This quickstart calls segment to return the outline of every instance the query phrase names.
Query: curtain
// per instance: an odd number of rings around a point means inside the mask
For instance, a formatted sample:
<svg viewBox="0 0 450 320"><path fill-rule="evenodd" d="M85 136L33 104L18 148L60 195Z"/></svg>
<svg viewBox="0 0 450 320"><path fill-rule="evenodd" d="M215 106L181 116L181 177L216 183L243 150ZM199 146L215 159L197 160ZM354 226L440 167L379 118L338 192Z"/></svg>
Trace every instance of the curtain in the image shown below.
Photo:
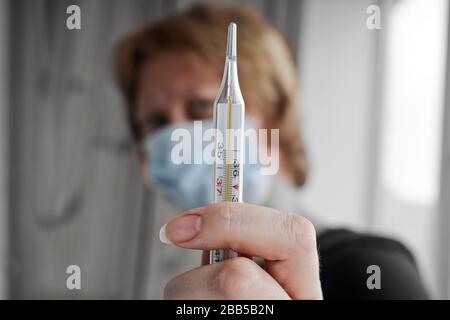
<svg viewBox="0 0 450 320"><path fill-rule="evenodd" d="M134 26L157 19L171 12L192 4L194 1L154 0L99 0L93 1L57 0L16 0L10 2L11 26L10 30L11 56L10 155L11 168L10 203L10 239L11 243L10 272L11 298L133 298L141 296L141 280L146 271L145 256L150 248L146 245L155 236L148 234L152 201L141 182L136 161L136 151L126 123L122 99L115 84L112 69L112 50L119 37ZM242 1L264 15L284 32L295 48L299 35L300 0L278 1ZM65 286L67 265L79 264L82 274L82 289L79 293L69 292ZM81 7L81 30L67 30L66 25L66 8L73 3ZM90 285L83 288L83 282Z"/></svg>

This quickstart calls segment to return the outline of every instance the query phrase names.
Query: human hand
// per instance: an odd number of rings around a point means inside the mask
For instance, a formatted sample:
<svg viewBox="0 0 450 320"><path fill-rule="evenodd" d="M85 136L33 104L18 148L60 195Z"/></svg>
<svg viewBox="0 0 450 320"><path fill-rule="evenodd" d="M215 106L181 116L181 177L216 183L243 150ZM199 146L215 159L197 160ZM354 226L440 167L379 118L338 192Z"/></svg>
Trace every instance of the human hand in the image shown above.
<svg viewBox="0 0 450 320"><path fill-rule="evenodd" d="M285 213L275 209L242 203L220 203L197 208L184 212L162 227L160 234L161 241L174 244L183 248L209 250L221 248L231 248L242 256L211 265L207 264L209 256L205 250L203 257L203 265L175 277L166 286L163 298L170 299L322 299L322 294L319 276L319 265L315 229L310 221L298 215ZM253 255L265 259L265 268L263 269L252 260Z"/></svg>

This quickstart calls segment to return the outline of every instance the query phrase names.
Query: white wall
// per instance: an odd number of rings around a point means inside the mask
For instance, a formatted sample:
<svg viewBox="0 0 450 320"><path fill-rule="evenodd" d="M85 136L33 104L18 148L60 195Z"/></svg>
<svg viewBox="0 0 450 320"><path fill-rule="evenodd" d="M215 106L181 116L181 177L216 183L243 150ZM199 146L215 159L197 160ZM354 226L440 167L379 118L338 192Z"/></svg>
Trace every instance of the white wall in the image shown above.
<svg viewBox="0 0 450 320"><path fill-rule="evenodd" d="M302 28L299 53L304 131L311 168L310 180L302 193L302 202L311 213L328 226L344 226L369 230L402 241L414 253L426 285L433 297L439 297L437 287L445 280L447 270L439 270L441 250L449 249L445 246L438 246L437 218L439 179L440 131L444 61L447 20L442 18L448 11L438 6L438 1L415 0L411 1L381 1L381 31L371 31L366 28L367 7L377 1L329 0L305 0L302 15ZM387 187L384 179L387 167L392 184L403 187L402 193L411 194L408 202ZM418 9L398 15L399 3L405 6L424 5ZM390 156L388 147L394 142L398 142L392 149L401 161ZM398 35L399 30L405 33L393 40L392 35ZM398 131L403 133L403 139L398 139ZM433 165L429 171L427 164ZM399 114L396 109L405 111ZM392 125L393 115L396 122ZM435 67L436 73L430 73Z"/></svg>
<svg viewBox="0 0 450 320"><path fill-rule="evenodd" d="M301 80L302 120L311 167L311 175L303 194L303 204L323 221L335 225L364 226L367 212L367 168L369 153L369 137L372 83L375 54L375 31L369 31L366 27L366 9L373 1L334 0L325 1L305 0L302 15L302 28L299 55Z"/></svg>

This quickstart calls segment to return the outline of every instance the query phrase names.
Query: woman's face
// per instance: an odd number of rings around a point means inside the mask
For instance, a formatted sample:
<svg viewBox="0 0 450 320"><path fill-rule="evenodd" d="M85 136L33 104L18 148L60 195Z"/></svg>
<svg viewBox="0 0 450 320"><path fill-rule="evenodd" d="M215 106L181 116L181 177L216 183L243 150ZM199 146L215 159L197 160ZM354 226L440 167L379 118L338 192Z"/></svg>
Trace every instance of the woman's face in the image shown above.
<svg viewBox="0 0 450 320"><path fill-rule="evenodd" d="M158 54L143 65L140 72L137 86L135 119L142 137L146 136L158 129L167 125L189 121L213 118L213 102L219 90L222 74L218 74L217 70L193 53L181 53L174 51L166 51ZM257 127L263 127L263 118L257 108L253 108L250 95L246 95L246 114L250 115Z"/></svg>
<svg viewBox="0 0 450 320"><path fill-rule="evenodd" d="M213 115L213 103L220 86L221 76L215 69L203 61L197 55L186 53L178 53L174 51L168 51L159 54L143 64L139 77L137 86L135 119L141 138L145 138L157 130L166 126L195 120L210 119ZM255 129L261 128L263 123L262 118L257 111L259 109L251 107L250 99L246 99L246 114L252 118ZM142 174L147 177L147 165L144 157L140 157ZM268 147L264 141L259 140L259 148L265 153Z"/></svg>
<svg viewBox="0 0 450 320"><path fill-rule="evenodd" d="M149 135L154 131L167 125L195 120L207 119L213 117L213 102L220 85L220 77L214 69L201 61L197 56L187 53L165 52L157 55L143 65L139 76L136 99L136 110L135 119L142 137Z"/></svg>
<svg viewBox="0 0 450 320"><path fill-rule="evenodd" d="M217 70L194 54L190 53L181 53L174 51L167 51L158 54L142 66L138 81L136 100L136 111L134 116L142 139L150 135L155 131L169 125L191 121L212 118L214 101L220 86L222 74L218 74ZM246 99L246 115L252 119L252 125L254 129L265 127L262 115L258 112L258 108L253 107L250 99ZM273 157L277 156L278 150L273 154L268 141L258 139L259 150ZM147 169L145 159L141 158L143 176L147 177Z"/></svg>

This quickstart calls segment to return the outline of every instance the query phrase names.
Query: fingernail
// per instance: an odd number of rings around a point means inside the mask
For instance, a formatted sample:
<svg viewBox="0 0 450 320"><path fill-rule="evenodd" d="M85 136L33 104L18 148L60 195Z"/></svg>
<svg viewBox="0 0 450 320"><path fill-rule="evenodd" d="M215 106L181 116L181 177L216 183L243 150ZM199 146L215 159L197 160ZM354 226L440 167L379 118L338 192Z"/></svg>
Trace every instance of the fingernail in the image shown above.
<svg viewBox="0 0 450 320"><path fill-rule="evenodd" d="M167 238L166 233L166 225L168 224L164 224L161 228L159 234L160 241L167 244L172 244L172 242Z"/></svg>
<svg viewBox="0 0 450 320"><path fill-rule="evenodd" d="M194 238L199 232L201 227L202 217L198 215L189 214L184 216L178 217L161 227L159 237L160 237L160 241L167 244L180 243L188 241Z"/></svg>

